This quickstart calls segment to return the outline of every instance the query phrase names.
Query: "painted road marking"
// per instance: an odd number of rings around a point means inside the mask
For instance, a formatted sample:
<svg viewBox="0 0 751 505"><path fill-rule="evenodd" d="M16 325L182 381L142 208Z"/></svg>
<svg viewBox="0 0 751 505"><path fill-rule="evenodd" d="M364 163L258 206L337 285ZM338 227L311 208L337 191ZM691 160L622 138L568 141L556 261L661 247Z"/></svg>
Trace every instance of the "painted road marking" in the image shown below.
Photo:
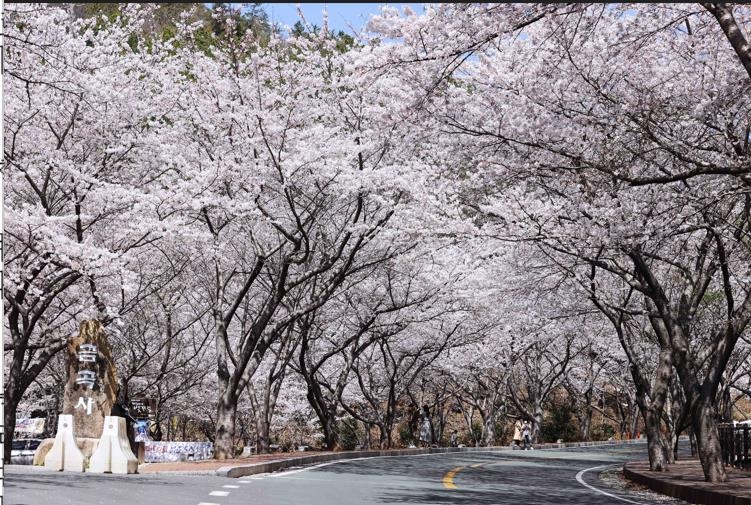
<svg viewBox="0 0 751 505"><path fill-rule="evenodd" d="M255 480L265 479L271 477L283 477L300 472L304 472L332 465L365 460L369 460L389 458L395 456L369 456L363 457L338 460L305 467L293 470L285 470L274 473L264 473L255 475L248 478ZM398 456L407 458L439 456L445 456L448 454L467 455L470 453L428 453L426 454L414 454ZM505 453L505 450L486 450L484 451L473 451L471 455L481 454L482 455L487 454L496 455Z"/></svg>
<svg viewBox="0 0 751 505"><path fill-rule="evenodd" d="M450 489L456 489L457 487L453 481L454 476L465 467L460 466L453 469L445 474L442 481L445 488Z"/></svg>
<svg viewBox="0 0 751 505"><path fill-rule="evenodd" d="M323 463L311 467L307 467L294 470L285 470L277 473L265 474L269 477L277 478L282 477L286 477L298 473L327 466L338 463L338 460L333 462ZM351 460L344 460L347 461L353 461ZM262 478L261 476L256 478Z"/></svg>
<svg viewBox="0 0 751 505"><path fill-rule="evenodd" d="M289 471L282 471L275 473L263 473L248 477L246 477L252 480L262 480L271 477L282 477L296 473L308 471L336 464L348 463L357 461L389 458L395 456L368 456L364 457L345 459L333 461L305 467ZM482 455L507 456L511 449L501 448L494 450L483 450L468 452L413 454L398 456L405 458L440 456L453 455L453 454L469 456L472 455ZM575 452L566 452L561 449L562 457L552 459L583 459ZM619 445L646 445L646 439ZM613 446L614 444L608 442L600 444L594 444L583 448L607 446ZM540 448L548 454L554 450L567 448ZM534 455L529 455L529 457L534 457Z"/></svg>
<svg viewBox="0 0 751 505"><path fill-rule="evenodd" d="M224 485L221 487L226 488L233 489L237 489L241 486L233 485Z"/></svg>
<svg viewBox="0 0 751 505"><path fill-rule="evenodd" d="M444 487L448 489L457 489L457 487L453 481L454 476L465 467L457 467L446 473L442 480ZM474 468L478 468L486 464L486 462L482 462L469 465L469 467Z"/></svg>
<svg viewBox="0 0 751 505"><path fill-rule="evenodd" d="M240 480L237 482L244 484L248 484L252 482L253 481L247 480Z"/></svg>
<svg viewBox="0 0 751 505"><path fill-rule="evenodd" d="M201 502L197 505L218 505L220 504L205 502Z"/></svg>
<svg viewBox="0 0 751 505"><path fill-rule="evenodd" d="M229 492L225 491L213 491L208 494L211 496L219 496L224 497L229 495Z"/></svg>
<svg viewBox="0 0 751 505"><path fill-rule="evenodd" d="M576 474L576 480L582 485L586 487L591 490L622 501L637 505L644 505L640 502L636 502L604 491L588 484L583 480L583 475L587 472L594 470L601 469L619 465L605 465L597 466L589 468L582 470Z"/></svg>

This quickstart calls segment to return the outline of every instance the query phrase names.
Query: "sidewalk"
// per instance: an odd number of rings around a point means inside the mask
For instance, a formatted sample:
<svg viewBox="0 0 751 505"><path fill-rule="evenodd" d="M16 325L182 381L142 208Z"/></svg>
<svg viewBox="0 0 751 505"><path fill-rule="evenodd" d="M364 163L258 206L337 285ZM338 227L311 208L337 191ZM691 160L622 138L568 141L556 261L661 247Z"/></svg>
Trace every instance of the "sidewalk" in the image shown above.
<svg viewBox="0 0 751 505"><path fill-rule="evenodd" d="M626 463L623 468L625 477L634 482L645 486L657 492L693 503L711 505L751 505L751 472L739 470L728 466L726 470L728 474L728 482L721 484L705 482L700 462L696 459L680 460L669 466L669 470L665 472L650 472L649 463L643 461Z"/></svg>

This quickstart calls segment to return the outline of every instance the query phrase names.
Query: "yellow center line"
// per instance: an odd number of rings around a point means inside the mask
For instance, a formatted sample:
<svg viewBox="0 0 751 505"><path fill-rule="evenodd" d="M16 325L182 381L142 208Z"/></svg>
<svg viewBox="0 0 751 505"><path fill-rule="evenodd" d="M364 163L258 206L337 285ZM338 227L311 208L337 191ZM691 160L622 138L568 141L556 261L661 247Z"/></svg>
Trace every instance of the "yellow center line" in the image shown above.
<svg viewBox="0 0 751 505"><path fill-rule="evenodd" d="M445 488L450 489L455 489L458 487L454 484L453 479L456 474L465 467L460 466L453 469L446 473L443 478L443 484Z"/></svg>

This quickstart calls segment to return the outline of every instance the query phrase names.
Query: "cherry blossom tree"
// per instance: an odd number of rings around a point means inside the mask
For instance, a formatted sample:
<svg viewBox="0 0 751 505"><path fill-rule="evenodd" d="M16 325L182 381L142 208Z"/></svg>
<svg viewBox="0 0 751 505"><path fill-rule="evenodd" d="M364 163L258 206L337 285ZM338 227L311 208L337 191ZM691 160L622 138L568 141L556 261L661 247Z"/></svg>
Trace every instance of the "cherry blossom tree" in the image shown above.
<svg viewBox="0 0 751 505"><path fill-rule="evenodd" d="M197 425L216 445L216 458L233 457L238 437L265 452L276 435L300 442L318 428L328 449L340 448L343 420L377 428L381 447L392 447L394 431L416 405L430 405L437 416L438 436L458 405L470 431L479 417L483 444L494 445L506 415L528 418L537 437L552 396L569 392L583 439L591 436L594 413L616 416L622 432L635 430L637 408L645 424L651 468L661 471L674 460L678 433L689 427L696 436L706 480L724 481L715 414L732 415L732 389L743 391L748 374L747 326L751 320L751 207L749 149L751 65L748 6L708 4L433 4L422 15L386 6L356 43L323 29L273 34L261 17L227 8L176 10L166 22L164 7L126 5L81 19L75 10L49 5L18 5L6 10L4 296L7 374L5 424L12 424L20 403L56 377L51 363L81 319L96 317L107 325L126 388L133 394L156 392L159 422L194 404Z"/></svg>
<svg viewBox="0 0 751 505"><path fill-rule="evenodd" d="M471 155L470 183L488 197L474 209L494 222L496 233L510 240L535 240L554 261L576 275L585 276L588 265L632 289L644 310L642 315L662 342L666 377L676 370L688 403L707 480L724 481L714 414L718 383L736 342L748 323L750 294L746 280L747 249L743 241L748 220L746 184L748 169L743 139L747 136L748 79L737 53L727 46L716 19L701 6L567 6L547 11L500 9L478 22L471 17L487 7L473 6L430 9L425 17L398 17L387 11L371 25L387 36L402 38L406 44L382 49L395 75L408 75L424 98L414 103L429 115L450 149ZM720 293L728 309L707 337L690 322L701 313L707 291ZM483 35L458 37L437 21L466 25L461 33ZM492 18L501 29L483 33ZM737 28L729 40L739 40ZM681 259L677 251L692 253Z"/></svg>
<svg viewBox="0 0 751 505"><path fill-rule="evenodd" d="M157 55L132 51L128 43L129 34L138 27L140 7L131 6L127 22L107 24L96 29L90 20L72 20L64 8L42 5L19 5L6 11L9 20L5 88L5 172L4 285L5 327L10 337L6 351L11 353L9 372L5 384L5 425L13 425L17 405L26 389L54 355L66 345L68 335L75 331L78 318L97 317L107 325L129 310L148 290L137 291L138 282L129 264L140 251L149 247L161 234L162 226L152 212L154 202L147 196L146 181L153 179L148 161L151 132L144 128L144 120L159 109L150 100L159 90L149 79ZM140 73L144 80L132 78Z"/></svg>

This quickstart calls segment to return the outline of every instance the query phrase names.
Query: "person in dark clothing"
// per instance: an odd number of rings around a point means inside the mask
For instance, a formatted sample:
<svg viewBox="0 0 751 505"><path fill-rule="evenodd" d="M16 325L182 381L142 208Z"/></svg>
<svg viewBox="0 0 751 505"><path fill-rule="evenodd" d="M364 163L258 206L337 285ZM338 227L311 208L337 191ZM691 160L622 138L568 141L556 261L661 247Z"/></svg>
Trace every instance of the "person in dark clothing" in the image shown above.
<svg viewBox="0 0 751 505"><path fill-rule="evenodd" d="M117 398L110 411L110 416L123 417L126 421L126 431L130 447L134 454L137 454L137 450L134 433L134 424L136 421L130 413L128 408L127 389L118 386L117 394Z"/></svg>

